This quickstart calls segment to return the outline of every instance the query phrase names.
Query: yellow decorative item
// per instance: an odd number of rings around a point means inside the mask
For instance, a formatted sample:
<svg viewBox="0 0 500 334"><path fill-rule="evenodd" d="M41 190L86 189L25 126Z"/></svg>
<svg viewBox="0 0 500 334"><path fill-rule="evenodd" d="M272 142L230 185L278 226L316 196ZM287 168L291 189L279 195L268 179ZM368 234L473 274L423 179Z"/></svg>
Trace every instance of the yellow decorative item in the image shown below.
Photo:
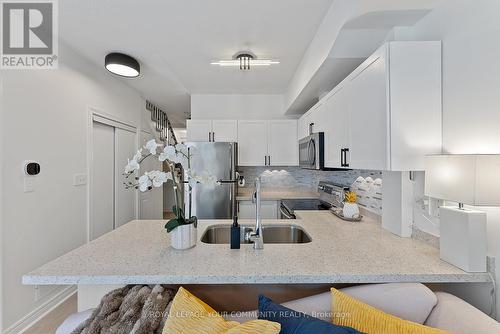
<svg viewBox="0 0 500 334"><path fill-rule="evenodd" d="M278 334L281 328L280 324L264 320L253 320L242 324L232 321L227 321L211 307L193 295L185 289L181 287L175 296L170 309L168 318L163 329L162 334L198 333L217 334L221 333L234 334L255 334L259 333L270 334Z"/></svg>
<svg viewBox="0 0 500 334"><path fill-rule="evenodd" d="M345 193L345 202L350 203L356 203L357 199L357 196L355 192L349 191Z"/></svg>
<svg viewBox="0 0 500 334"><path fill-rule="evenodd" d="M333 288L332 289L332 320L334 324L351 327L361 332L369 334L452 334L442 330L433 328L402 319L388 314L369 305L355 299Z"/></svg>

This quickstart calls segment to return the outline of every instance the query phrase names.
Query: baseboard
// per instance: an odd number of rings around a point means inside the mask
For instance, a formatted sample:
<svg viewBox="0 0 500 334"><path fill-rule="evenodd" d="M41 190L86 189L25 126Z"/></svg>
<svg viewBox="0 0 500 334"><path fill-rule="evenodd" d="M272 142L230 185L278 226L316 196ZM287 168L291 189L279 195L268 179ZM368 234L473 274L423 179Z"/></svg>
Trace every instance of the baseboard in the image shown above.
<svg viewBox="0 0 500 334"><path fill-rule="evenodd" d="M41 305L22 318L10 327L3 331L3 334L20 334L22 333L32 326L38 321L53 310L58 306L64 302L77 291L75 286L68 286L60 291Z"/></svg>

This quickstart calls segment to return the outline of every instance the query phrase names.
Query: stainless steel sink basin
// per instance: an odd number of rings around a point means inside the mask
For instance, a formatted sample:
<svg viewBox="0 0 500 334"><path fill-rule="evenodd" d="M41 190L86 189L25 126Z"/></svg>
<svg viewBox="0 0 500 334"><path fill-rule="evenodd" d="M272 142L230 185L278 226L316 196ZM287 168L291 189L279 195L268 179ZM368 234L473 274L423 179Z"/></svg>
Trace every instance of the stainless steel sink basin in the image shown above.
<svg viewBox="0 0 500 334"><path fill-rule="evenodd" d="M264 244L291 244L308 243L312 241L311 237L307 233L303 228L297 225L263 225ZM202 243L215 244L230 244L230 225L212 225L207 228L201 239ZM248 244L253 242L246 241L244 237L246 232L253 231L253 227L248 225L242 225L241 227L240 240L242 244Z"/></svg>

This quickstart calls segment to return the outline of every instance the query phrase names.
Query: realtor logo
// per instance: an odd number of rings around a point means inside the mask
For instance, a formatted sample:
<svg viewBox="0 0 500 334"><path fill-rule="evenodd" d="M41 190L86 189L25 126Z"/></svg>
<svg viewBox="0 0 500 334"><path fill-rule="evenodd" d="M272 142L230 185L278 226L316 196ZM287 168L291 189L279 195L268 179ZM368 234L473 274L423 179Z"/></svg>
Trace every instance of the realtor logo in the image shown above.
<svg viewBox="0 0 500 334"><path fill-rule="evenodd" d="M33 1L28 2L24 1L12 1L0 0L1 7L2 29L1 37L2 41L1 52L1 69L46 69L57 68L57 53L58 49L57 28L57 0Z"/></svg>

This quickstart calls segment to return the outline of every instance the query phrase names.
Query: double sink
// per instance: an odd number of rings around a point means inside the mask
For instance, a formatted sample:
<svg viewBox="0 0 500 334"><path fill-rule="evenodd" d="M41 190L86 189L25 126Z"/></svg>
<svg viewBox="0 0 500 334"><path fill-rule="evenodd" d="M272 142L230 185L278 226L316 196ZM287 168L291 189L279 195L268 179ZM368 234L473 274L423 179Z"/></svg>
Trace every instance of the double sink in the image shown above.
<svg viewBox="0 0 500 334"><path fill-rule="evenodd" d="M299 244L312 242L312 240L308 233L301 227L297 225L273 225L262 225L264 244ZM201 242L209 244L230 244L231 225L212 225L206 229L201 239ZM241 225L240 232L240 240L242 244L251 244L252 242L245 239L245 233L253 231L253 227L248 225Z"/></svg>

